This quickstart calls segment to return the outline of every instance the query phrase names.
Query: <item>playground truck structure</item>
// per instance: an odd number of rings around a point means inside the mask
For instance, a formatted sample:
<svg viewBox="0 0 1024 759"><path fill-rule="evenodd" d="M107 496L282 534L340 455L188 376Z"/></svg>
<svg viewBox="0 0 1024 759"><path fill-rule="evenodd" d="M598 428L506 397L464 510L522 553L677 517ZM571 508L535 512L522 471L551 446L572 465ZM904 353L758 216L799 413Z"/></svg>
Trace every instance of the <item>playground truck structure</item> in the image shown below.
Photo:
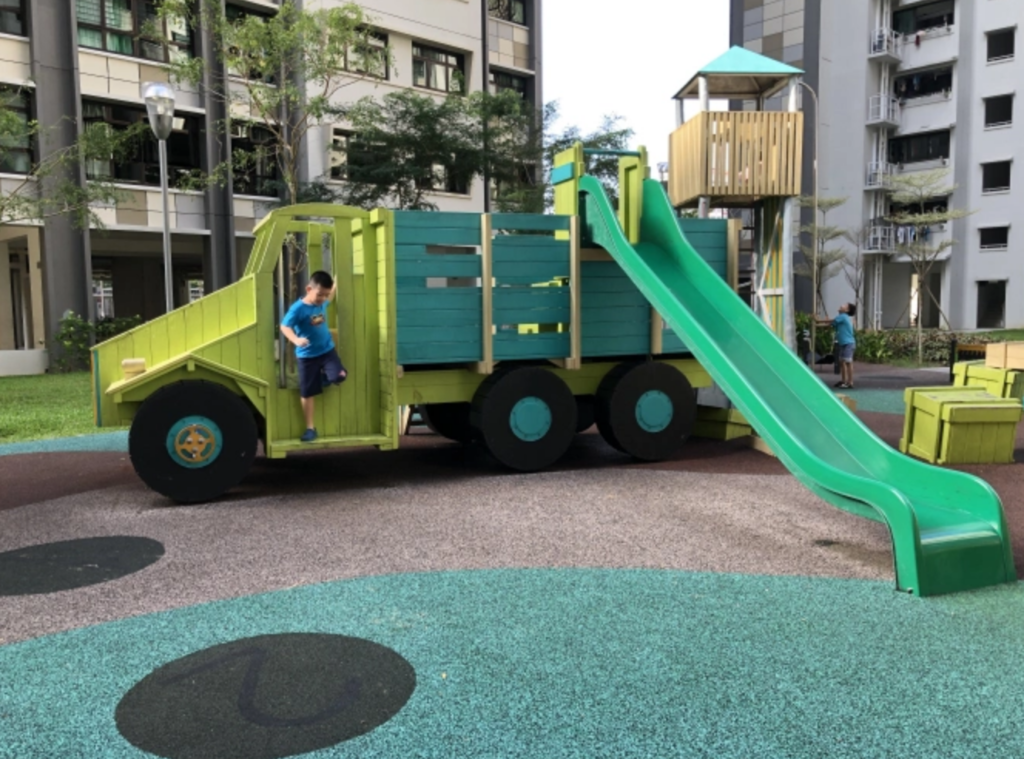
<svg viewBox="0 0 1024 759"><path fill-rule="evenodd" d="M92 350L97 424L130 425L129 448L134 467L146 485L178 502L209 501L237 484L249 470L261 439L267 457L283 457L296 450L372 446L391 451L399 446L398 408L418 404L435 431L457 440L477 439L505 466L528 472L556 462L593 413L604 440L627 454L647 460L669 457L689 433L696 410L695 389L715 382L798 479L832 505L887 525L892 535L897 588L925 596L1013 581L1015 571L1001 502L988 484L976 477L923 464L893 450L870 431L733 291L724 261L706 260L688 238L700 238L701 226L688 233L659 182L650 179L645 150L621 154L617 211L599 181L585 172L585 152L579 144L555 157L555 215L411 213L317 205L284 207L262 220L245 274L238 282L101 345ZM290 352L277 331L289 288L281 250L297 241L307 253L309 270L326 268L339 284L328 315L349 379L317 400L316 425L322 436L313 444L300 443L302 420Z"/></svg>

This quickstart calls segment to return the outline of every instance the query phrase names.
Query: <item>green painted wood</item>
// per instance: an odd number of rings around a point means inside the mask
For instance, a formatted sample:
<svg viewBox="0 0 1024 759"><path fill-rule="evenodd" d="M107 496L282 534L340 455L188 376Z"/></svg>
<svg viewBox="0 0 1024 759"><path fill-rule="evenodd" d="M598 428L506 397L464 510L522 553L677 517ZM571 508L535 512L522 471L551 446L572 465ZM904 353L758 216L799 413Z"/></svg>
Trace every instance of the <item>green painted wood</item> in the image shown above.
<svg viewBox="0 0 1024 759"><path fill-rule="evenodd" d="M649 320L647 321L619 322L610 322L602 323L599 327L595 326L592 330L587 328L588 324L584 321L584 327L583 334L586 335L592 331L601 336L613 337L642 336L649 341L651 329Z"/></svg>
<svg viewBox="0 0 1024 759"><path fill-rule="evenodd" d="M681 339L674 334L663 334L662 343L662 353L670 353L689 352L689 350Z"/></svg>
<svg viewBox="0 0 1024 759"><path fill-rule="evenodd" d="M396 232L401 229L418 228L459 228L480 230L481 226L480 214L474 213L424 211L393 211Z"/></svg>
<svg viewBox="0 0 1024 759"><path fill-rule="evenodd" d="M639 305L632 305L608 307L596 306L584 306L581 310L581 314L584 325L624 321L649 323L651 310L649 304L644 303Z"/></svg>
<svg viewBox="0 0 1024 759"><path fill-rule="evenodd" d="M491 217L492 229L508 231L563 231L569 229L571 217L563 215L494 213Z"/></svg>
<svg viewBox="0 0 1024 759"><path fill-rule="evenodd" d="M477 257L467 260L458 260L462 257L451 256L453 257L438 257L438 260L422 261L414 261L402 260L396 261L396 276L403 278L422 277L481 277L481 260Z"/></svg>

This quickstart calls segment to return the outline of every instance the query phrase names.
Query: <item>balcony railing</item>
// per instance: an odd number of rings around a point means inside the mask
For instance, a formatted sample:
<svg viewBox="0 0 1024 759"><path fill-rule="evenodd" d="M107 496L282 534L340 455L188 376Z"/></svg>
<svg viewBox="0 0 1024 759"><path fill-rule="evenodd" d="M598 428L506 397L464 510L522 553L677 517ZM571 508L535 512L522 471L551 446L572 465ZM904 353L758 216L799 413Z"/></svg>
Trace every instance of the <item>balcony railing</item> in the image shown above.
<svg viewBox="0 0 1024 759"><path fill-rule="evenodd" d="M803 114L799 112L704 112L695 116L678 128L670 137L669 195L675 207L691 205L701 196L708 196L720 202L738 204L767 196L790 197L800 195L802 158Z"/></svg>
<svg viewBox="0 0 1024 759"><path fill-rule="evenodd" d="M887 184L889 179L895 172L895 165L887 162L870 162L868 166L866 185L867 188L872 189L884 188Z"/></svg>
<svg viewBox="0 0 1024 759"><path fill-rule="evenodd" d="M899 101L895 96L879 94L871 97L869 101L869 113L868 122L871 124L886 124L892 126L899 126L901 118L901 107Z"/></svg>
<svg viewBox="0 0 1024 759"><path fill-rule="evenodd" d="M887 28L880 28L875 31L871 38L869 50L869 58L889 63L899 63L902 59L901 51L903 39L899 33Z"/></svg>
<svg viewBox="0 0 1024 759"><path fill-rule="evenodd" d="M880 223L870 225L865 250L866 252L875 253L890 253L894 251L895 247L895 229L893 225L888 223Z"/></svg>

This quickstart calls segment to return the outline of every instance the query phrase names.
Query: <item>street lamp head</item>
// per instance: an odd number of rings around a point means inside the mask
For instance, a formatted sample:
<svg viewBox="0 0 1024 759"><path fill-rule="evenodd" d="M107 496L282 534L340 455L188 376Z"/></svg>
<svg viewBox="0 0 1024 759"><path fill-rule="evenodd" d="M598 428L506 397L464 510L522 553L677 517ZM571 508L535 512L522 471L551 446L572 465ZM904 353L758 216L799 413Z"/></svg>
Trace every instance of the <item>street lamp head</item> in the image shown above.
<svg viewBox="0 0 1024 759"><path fill-rule="evenodd" d="M150 125L157 139L162 141L168 139L172 130L174 116L175 96L174 90L167 83L157 82L147 82L142 84L142 96L146 104Z"/></svg>

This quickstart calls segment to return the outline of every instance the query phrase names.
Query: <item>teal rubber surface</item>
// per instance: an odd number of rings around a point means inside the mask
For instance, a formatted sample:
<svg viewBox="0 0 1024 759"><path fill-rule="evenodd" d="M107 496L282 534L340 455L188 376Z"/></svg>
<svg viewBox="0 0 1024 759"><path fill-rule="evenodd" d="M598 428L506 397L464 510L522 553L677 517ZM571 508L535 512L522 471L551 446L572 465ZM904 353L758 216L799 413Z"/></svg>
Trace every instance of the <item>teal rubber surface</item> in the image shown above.
<svg viewBox="0 0 1024 759"><path fill-rule="evenodd" d="M122 431L114 432L30 441L4 444L0 444L0 456L16 454L58 452L128 452L128 431Z"/></svg>
<svg viewBox="0 0 1024 759"><path fill-rule="evenodd" d="M244 637L283 632L319 632L361 637L393 649L416 668L416 690L398 714L366 735L302 756L394 759L398 757L583 757L713 757L727 759L791 757L1024 757L1024 734L1018 720L1024 709L1024 626L1024 588L1014 585L926 601L893 591L886 582L637 570L529 569L446 572L361 578L244 597L120 621L0 647L0 758L70 756L106 759L147 756L121 738L113 718L121 696L156 668L196 651Z"/></svg>
<svg viewBox="0 0 1024 759"><path fill-rule="evenodd" d="M601 183L590 175L579 179L585 235L609 252L790 471L807 487L838 508L886 523L893 535L897 587L922 595L949 593L1013 581L1016 577L1005 518L999 498L990 485L977 477L923 464L895 451L862 423L721 279L687 241L660 182L644 179L639 241L635 247L627 241Z"/></svg>

